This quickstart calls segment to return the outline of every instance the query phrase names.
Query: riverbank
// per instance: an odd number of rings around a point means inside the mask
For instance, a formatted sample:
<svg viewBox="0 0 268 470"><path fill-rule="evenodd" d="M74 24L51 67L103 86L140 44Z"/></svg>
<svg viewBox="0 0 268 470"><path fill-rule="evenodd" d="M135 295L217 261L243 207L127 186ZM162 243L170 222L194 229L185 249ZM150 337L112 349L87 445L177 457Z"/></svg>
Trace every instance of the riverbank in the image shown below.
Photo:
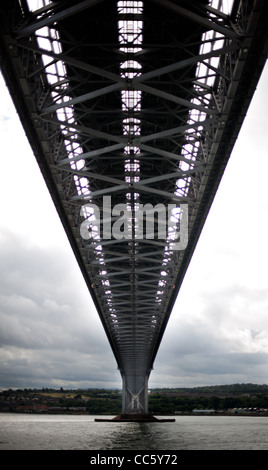
<svg viewBox="0 0 268 470"><path fill-rule="evenodd" d="M264 385L260 386L250 384L233 386L203 387L191 389L151 389L148 396L149 410L152 415L172 416L187 415L231 415L268 416L268 386ZM51 414L66 414L111 415L116 416L121 413L122 394L121 390L95 389L76 390L48 389L44 389L4 390L0 391L0 412Z"/></svg>

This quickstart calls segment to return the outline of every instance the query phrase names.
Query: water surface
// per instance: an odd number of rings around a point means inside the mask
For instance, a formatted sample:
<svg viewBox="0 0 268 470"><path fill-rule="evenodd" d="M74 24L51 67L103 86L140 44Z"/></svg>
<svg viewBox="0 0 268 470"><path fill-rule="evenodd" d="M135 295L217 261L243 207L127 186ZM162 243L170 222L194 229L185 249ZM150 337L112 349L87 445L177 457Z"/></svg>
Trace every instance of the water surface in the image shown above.
<svg viewBox="0 0 268 470"><path fill-rule="evenodd" d="M167 423L126 423L98 422L94 421L97 416L81 415L44 415L0 413L0 450L120 450L268 450L268 417L226 416L177 416L175 422Z"/></svg>

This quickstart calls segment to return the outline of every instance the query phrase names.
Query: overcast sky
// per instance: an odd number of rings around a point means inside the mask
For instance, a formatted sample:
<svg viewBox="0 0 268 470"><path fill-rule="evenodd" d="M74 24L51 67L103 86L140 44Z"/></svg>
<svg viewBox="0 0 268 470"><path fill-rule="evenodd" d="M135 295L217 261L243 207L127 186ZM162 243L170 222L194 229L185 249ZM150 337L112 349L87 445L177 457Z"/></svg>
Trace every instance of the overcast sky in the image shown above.
<svg viewBox="0 0 268 470"><path fill-rule="evenodd" d="M268 87L268 67L266 67L259 84L184 281L162 342L149 383L149 387L191 387L201 385L240 383L268 383L268 194L267 187L268 165L267 91ZM0 126L1 148L0 202L0 388L51 387L112 387L121 388L121 378L107 339L55 209L2 78L0 76Z"/></svg>

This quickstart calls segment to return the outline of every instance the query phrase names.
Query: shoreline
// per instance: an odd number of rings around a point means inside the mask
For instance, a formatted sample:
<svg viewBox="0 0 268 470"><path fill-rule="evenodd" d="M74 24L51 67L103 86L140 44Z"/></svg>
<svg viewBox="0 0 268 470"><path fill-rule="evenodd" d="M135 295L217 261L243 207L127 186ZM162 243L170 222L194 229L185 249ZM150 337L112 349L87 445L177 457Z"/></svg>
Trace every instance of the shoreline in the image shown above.
<svg viewBox="0 0 268 470"><path fill-rule="evenodd" d="M187 412L164 414L152 414L153 416L158 417L168 417L179 418L183 416L204 416L217 417L226 416L235 417L239 416L244 417L268 417L268 412L228 412L220 411L215 413L207 412L209 413L203 412ZM20 411L0 410L0 414L5 414L30 415L48 415L52 416L55 415L92 416L108 416L115 417L115 414L103 413L75 412L61 411L59 410L54 412L52 411L35 411L37 410Z"/></svg>

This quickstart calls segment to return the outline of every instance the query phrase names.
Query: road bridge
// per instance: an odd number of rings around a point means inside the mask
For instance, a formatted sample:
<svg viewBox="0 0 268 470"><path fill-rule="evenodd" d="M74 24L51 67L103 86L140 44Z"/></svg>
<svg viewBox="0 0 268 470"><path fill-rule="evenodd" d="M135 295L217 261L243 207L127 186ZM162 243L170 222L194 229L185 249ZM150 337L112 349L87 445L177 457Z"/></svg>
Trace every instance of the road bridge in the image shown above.
<svg viewBox="0 0 268 470"><path fill-rule="evenodd" d="M0 6L0 56L2 72L25 131L96 307L122 376L123 386L122 412L133 415L148 413L148 379L176 298L259 79L266 60L268 20L266 0L191 0L74 0L3 0Z"/></svg>

